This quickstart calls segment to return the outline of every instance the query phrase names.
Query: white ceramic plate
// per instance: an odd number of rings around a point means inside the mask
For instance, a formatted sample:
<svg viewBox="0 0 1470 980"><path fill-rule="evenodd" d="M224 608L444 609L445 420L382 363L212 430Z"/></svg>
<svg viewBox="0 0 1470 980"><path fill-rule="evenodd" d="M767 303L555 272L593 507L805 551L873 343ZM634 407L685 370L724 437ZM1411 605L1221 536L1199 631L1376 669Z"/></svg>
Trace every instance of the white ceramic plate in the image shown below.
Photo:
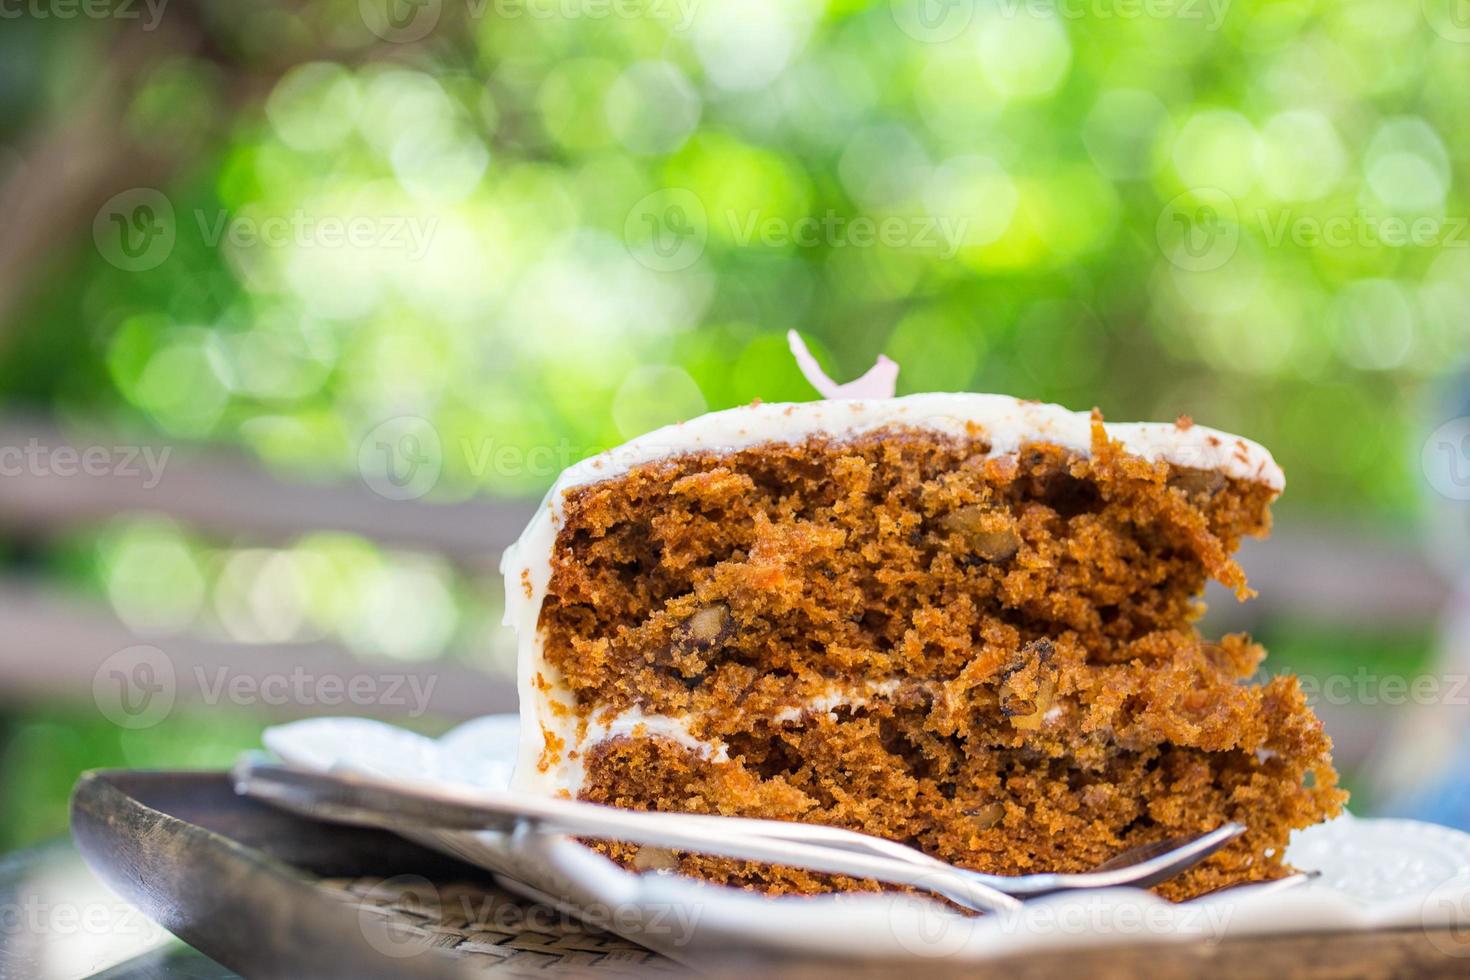
<svg viewBox="0 0 1470 980"><path fill-rule="evenodd" d="M1295 834L1286 858L1296 867L1320 870L1320 880L1278 893L1247 886L1176 906L1142 891L1123 889L1076 892L1028 903L1019 913L967 918L934 901L902 894L772 898L672 875L630 873L568 837L425 831L409 837L494 872L509 886L679 960L691 960L713 950L762 948L828 956L942 956L978 960L1035 949L1236 937L1276 933L1470 925L1470 835L1437 825L1401 820L1342 818ZM382 776L505 789L516 757L518 718L506 715L481 718L434 740L375 721L351 718L316 719L273 728L265 733L266 746L288 764L315 770L341 767ZM1470 956L1470 944L1459 944L1445 953Z"/></svg>

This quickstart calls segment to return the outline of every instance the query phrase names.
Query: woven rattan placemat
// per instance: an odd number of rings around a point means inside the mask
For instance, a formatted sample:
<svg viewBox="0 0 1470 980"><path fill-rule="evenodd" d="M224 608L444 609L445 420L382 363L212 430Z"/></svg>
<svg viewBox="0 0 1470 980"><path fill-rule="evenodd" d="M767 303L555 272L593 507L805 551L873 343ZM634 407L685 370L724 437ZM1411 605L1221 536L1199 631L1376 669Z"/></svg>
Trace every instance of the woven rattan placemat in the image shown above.
<svg viewBox="0 0 1470 980"><path fill-rule="evenodd" d="M391 878L370 877L323 879L318 883L358 908L365 934L377 949L390 955L410 956L434 947L461 958L465 967L504 977L540 977L569 974L607 976L687 975L687 970L643 947L544 905L483 884L437 884L419 876L407 875Z"/></svg>

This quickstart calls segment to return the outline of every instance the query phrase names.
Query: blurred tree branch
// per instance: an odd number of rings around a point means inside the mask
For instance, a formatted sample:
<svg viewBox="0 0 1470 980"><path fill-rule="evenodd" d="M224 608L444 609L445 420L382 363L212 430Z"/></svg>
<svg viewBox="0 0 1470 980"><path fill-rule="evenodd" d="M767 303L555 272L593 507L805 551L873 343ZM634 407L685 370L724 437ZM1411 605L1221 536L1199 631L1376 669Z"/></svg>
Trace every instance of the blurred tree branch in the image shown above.
<svg viewBox="0 0 1470 980"><path fill-rule="evenodd" d="M44 116L15 142L17 163L0 181L0 214L6 215L6 234L0 237L0 346L4 343L31 288L44 278L50 265L74 243L90 243L92 222L101 206L117 193L136 187L160 187L217 144L241 109L265 99L283 73L299 63L319 58L362 60L411 54L414 46L382 43L362 26L358 36L372 42L356 47L342 39L339 23L324 14L292 43L241 43L250 33L248 20L266 21L273 10L290 19L321 12L313 4L257 2L241 5L209 0L171 0L155 26L143 30L136 21L113 21L97 30L110 30L99 65L87 73L86 87L61 112ZM156 68L185 57L206 63L220 80L221 109L211 121L216 130L189 133L182 139L152 132L144 139L129 126L129 108Z"/></svg>
<svg viewBox="0 0 1470 980"><path fill-rule="evenodd" d="M104 60L78 103L62 113L46 119L20 143L20 161L0 186L0 213L7 214L7 233L0 237L0 341L10 327L14 312L30 286L42 276L49 259L89 224L98 207L113 194L132 186L156 182L168 175L177 163L130 138L123 126L129 99L160 51L181 52L188 50L188 34L167 20L151 33L119 28Z"/></svg>

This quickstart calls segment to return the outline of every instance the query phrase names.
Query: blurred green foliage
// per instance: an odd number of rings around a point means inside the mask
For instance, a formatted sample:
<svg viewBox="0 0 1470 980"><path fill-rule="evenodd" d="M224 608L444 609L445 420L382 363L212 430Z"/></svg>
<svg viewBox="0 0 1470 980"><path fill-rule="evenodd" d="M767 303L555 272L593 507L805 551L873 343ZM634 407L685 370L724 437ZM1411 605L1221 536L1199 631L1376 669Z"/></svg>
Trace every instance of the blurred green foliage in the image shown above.
<svg viewBox="0 0 1470 980"><path fill-rule="evenodd" d="M20 717L0 722L0 852L32 844L61 833L68 824L67 801L79 773L92 768L181 769L221 769L232 765L244 746L257 745L264 722L241 715L217 712L180 712L154 727L135 730L122 729L93 711L82 711L71 705L43 705L30 708Z"/></svg>
<svg viewBox="0 0 1470 980"><path fill-rule="evenodd" d="M237 22L235 43L249 51L289 37L316 57L284 68L257 99L236 105L218 64L185 55L160 60L137 88L126 121L151 142L189 144L182 171L161 190L173 208L174 244L163 261L141 272L117 268L84 238L19 327L3 367L6 390L75 412L133 417L175 438L235 441L282 467L351 473L361 434L386 417L412 412L433 420L447 445L487 435L524 449L565 439L585 453L666 421L755 399L809 398L778 337L792 325L812 336L837 374L859 374L881 350L901 360L901 389L985 389L1103 409L1111 417L1171 418L1181 412L1268 443L1288 468L1294 504L1403 513L1415 506L1412 439L1425 382L1464 369L1470 289L1470 204L1454 177L1468 154L1460 93L1470 53L1415 4L1026 2L756 4L507 0L478 6L427 4L434 28L413 45L381 41L355 4L316 4ZM692 193L704 246L688 266L665 272L639 251L642 221L664 219L650 193ZM547 475L473 469L450 451L439 494L534 493ZM99 41L81 31L53 38L31 81L56 99ZM330 241L327 225L356 220L366 232L357 245ZM888 220L897 234L864 245L859 228ZM1398 245L1394 229L1418 223L1419 235ZM272 218L293 229L261 241Z"/></svg>

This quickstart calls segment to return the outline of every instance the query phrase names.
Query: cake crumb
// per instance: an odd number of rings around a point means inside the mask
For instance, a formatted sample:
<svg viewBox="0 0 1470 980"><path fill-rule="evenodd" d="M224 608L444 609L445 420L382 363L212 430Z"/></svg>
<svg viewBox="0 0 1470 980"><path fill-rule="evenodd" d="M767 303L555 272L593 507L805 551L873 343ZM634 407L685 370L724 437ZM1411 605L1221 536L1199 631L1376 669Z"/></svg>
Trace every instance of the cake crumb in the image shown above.
<svg viewBox="0 0 1470 980"><path fill-rule="evenodd" d="M537 769L545 774L560 761L562 751L565 747L565 740L544 725L541 728L544 746L537 763Z"/></svg>

